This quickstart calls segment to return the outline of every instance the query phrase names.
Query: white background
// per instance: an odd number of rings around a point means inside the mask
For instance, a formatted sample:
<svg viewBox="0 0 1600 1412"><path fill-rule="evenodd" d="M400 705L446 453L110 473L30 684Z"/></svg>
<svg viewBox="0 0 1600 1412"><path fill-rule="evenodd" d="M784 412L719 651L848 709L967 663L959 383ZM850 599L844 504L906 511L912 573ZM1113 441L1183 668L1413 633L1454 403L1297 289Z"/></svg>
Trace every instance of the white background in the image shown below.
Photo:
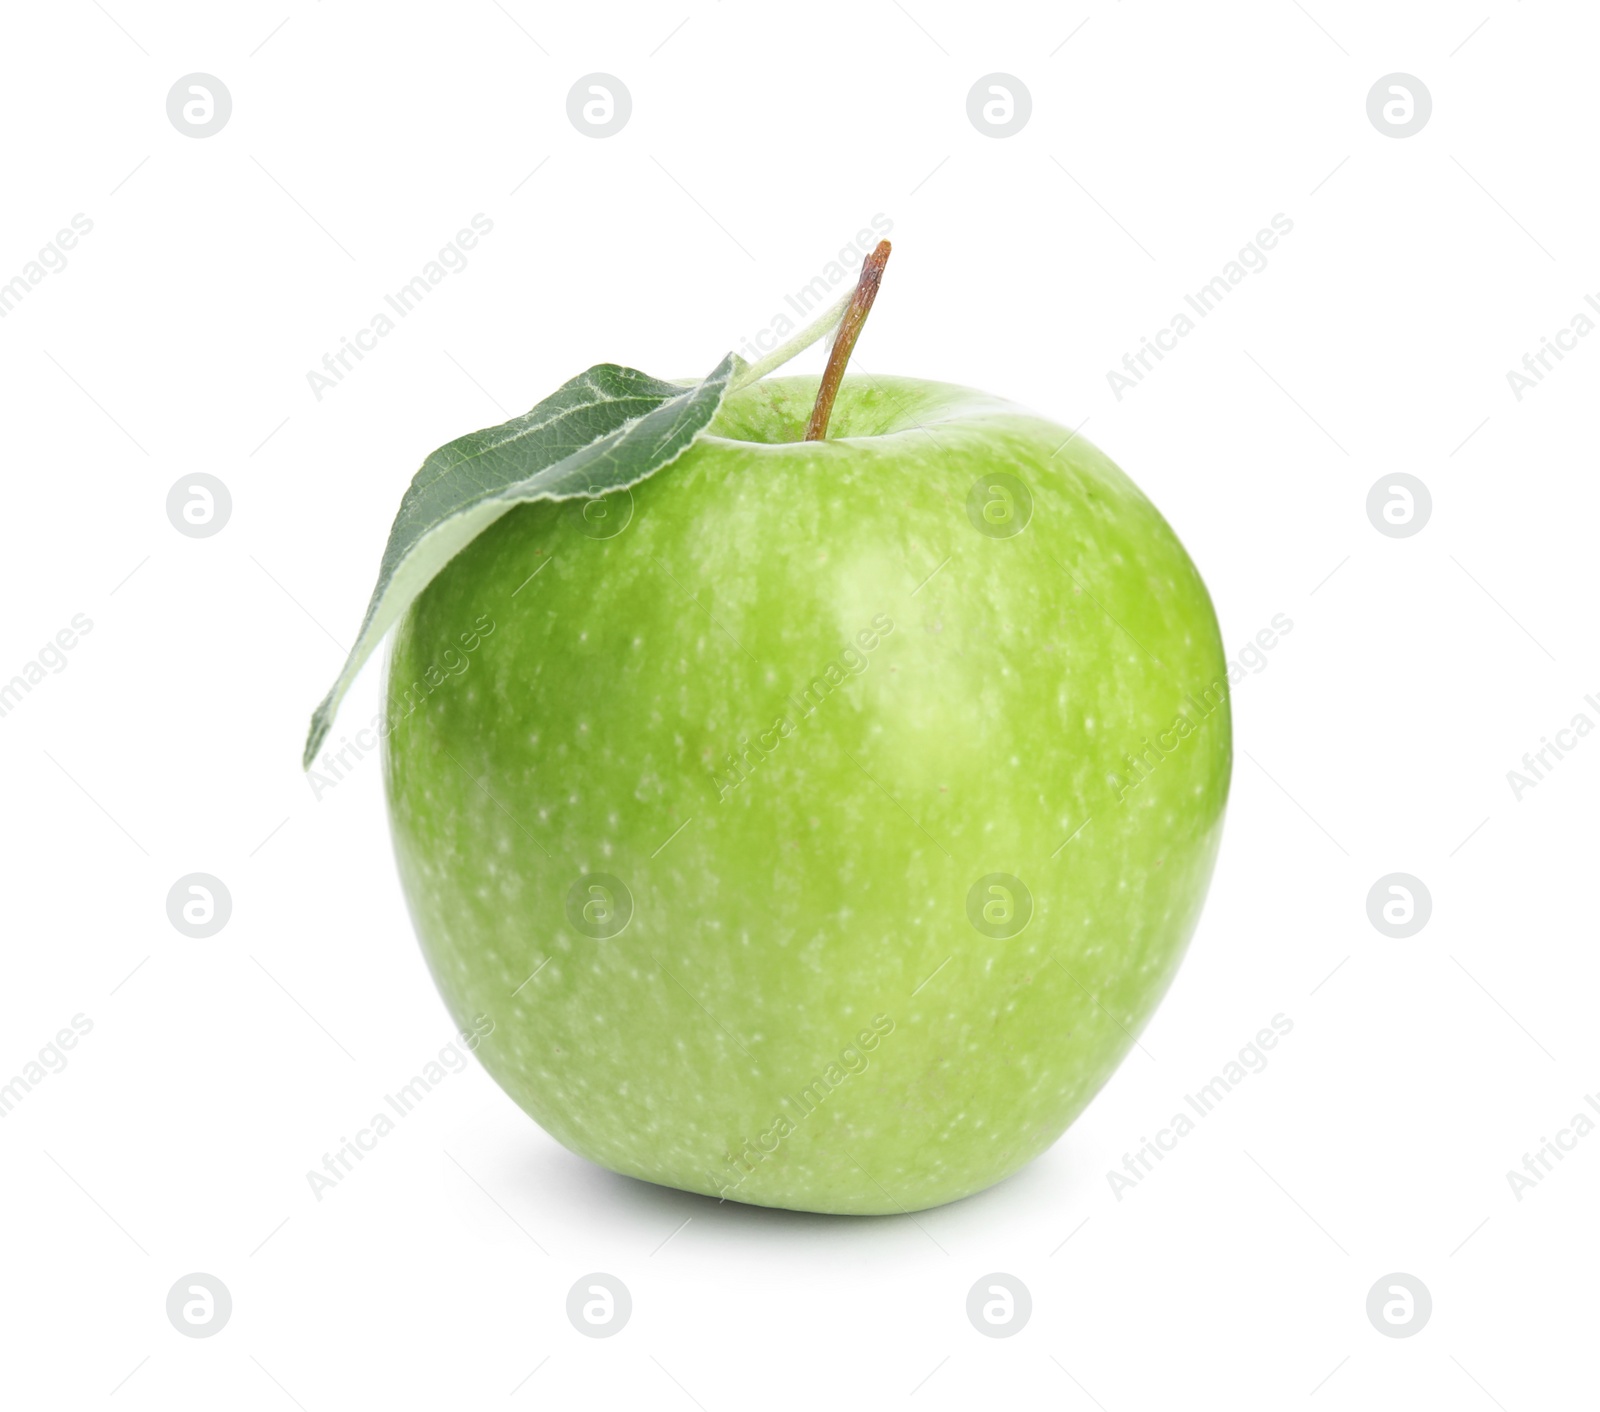
<svg viewBox="0 0 1600 1412"><path fill-rule="evenodd" d="M8 6L2 282L81 211L95 228L0 324L8 517L0 679L83 612L95 627L0 725L7 877L0 1080L81 1012L94 1029L0 1124L6 1262L0 1387L16 1407L558 1406L845 1407L1571 1407L1591 1388L1600 1135L1590 1136L1519 1202L1505 1176L1600 1090L1592 868L1594 736L1517 801L1505 774L1600 692L1593 626L1597 338L1583 342L1519 403L1505 375L1599 291L1594 14L1576 3L894 4L537 5L167 4ZM317 802L297 766L306 721L355 631L397 498L427 449L528 406L595 360L693 376L758 328L878 211L893 221L894 256L857 364L981 386L1077 427L1120 462L1173 522L1211 586L1231 654L1281 612L1294 627L1236 692L1237 763L1228 829L1208 908L1178 981L1122 1070L1052 1151L996 1190L914 1219L833 1219L721 1205L604 1174L549 1140L475 1067L450 1079L336 1191L315 1202L304 1177L450 1036L402 908L374 759ZM495 224L470 261L320 402L305 377L479 211ZM1105 376L1280 211L1295 223L1268 263L1120 402ZM1105 1176L1280 1011L1294 1032L1154 1173L1118 1202ZM567 1289L590 1270L622 1278L635 1308L620 1336L585 1340L565 1318ZM980 1338L964 1312L973 1281L1000 1270L1029 1286L1034 1314L1015 1338ZM167 1289L192 1270L222 1279L235 1309L217 1337L184 1339L165 1317ZM164 910L174 880L200 870L226 881L234 915L210 941L180 936ZM168 487L203 470L230 487L233 518L213 539L184 538L165 517ZM1431 488L1433 518L1414 538L1385 538L1365 516L1368 487L1403 470ZM1367 890L1391 871L1423 879L1434 911L1420 935L1393 941L1367 921ZM1431 1290L1433 1317L1415 1338L1383 1338L1364 1312L1373 1282L1398 1270ZM581 136L565 115L573 81L600 70L627 84L634 114L612 139ZM1397 141L1368 122L1367 90L1396 70L1421 77L1435 105L1425 130ZM234 100L226 128L195 141L167 120L167 90L196 70L220 77ZM968 88L998 70L1032 91L1032 120L1013 138L984 137L966 117ZM375 711L375 666L345 705L350 721Z"/></svg>

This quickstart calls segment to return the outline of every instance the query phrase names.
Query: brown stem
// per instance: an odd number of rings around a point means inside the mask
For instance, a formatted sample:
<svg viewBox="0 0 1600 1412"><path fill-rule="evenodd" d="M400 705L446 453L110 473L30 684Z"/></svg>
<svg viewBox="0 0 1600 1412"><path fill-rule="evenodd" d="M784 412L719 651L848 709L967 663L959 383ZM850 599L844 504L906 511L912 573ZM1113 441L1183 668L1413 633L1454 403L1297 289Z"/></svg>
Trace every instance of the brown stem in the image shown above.
<svg viewBox="0 0 1600 1412"><path fill-rule="evenodd" d="M808 442L825 438L834 403L849 359L875 299L891 249L890 241L884 240L865 258L854 295L841 319L825 368L804 437Z"/></svg>

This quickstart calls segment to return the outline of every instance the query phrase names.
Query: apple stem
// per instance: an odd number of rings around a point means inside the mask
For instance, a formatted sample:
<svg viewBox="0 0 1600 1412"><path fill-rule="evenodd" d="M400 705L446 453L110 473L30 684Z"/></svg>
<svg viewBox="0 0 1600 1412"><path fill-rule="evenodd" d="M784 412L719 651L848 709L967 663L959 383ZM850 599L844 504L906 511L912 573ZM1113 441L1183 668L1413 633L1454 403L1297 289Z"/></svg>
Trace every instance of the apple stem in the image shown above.
<svg viewBox="0 0 1600 1412"><path fill-rule="evenodd" d="M825 439L834 403L849 359L876 297L891 249L890 241L882 240L864 260L858 282L839 321L837 333L827 361L804 438L807 442Z"/></svg>

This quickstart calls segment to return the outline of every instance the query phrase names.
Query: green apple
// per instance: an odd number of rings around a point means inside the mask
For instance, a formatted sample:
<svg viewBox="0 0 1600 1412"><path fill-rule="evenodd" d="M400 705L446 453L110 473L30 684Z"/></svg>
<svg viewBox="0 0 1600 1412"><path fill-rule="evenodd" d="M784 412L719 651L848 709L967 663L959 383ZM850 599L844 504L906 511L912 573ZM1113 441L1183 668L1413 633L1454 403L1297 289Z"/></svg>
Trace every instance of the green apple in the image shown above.
<svg viewBox="0 0 1600 1412"><path fill-rule="evenodd" d="M504 1090L560 1142L604 1167L655 1183L761 1205L840 1213L914 1212L988 1188L1051 1146L1107 1080L1167 989L1195 926L1218 848L1232 760L1225 662L1208 591L1172 530L1137 487L1089 442L1006 402L959 387L900 378L847 377L826 440L800 440L819 380L788 377L757 382L730 395L704 437L659 475L603 500L519 505L452 559L401 619L387 677L386 783L400 875L428 964L456 1022L485 1034L476 1053Z"/></svg>

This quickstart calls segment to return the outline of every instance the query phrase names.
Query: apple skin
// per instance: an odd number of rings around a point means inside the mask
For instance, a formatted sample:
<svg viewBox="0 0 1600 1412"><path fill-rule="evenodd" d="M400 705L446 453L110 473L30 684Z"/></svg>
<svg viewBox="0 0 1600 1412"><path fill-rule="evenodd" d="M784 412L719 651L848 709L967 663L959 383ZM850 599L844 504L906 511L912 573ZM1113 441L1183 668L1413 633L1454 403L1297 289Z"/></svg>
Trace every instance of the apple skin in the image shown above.
<svg viewBox="0 0 1600 1412"><path fill-rule="evenodd" d="M428 965L458 1025L483 1029L477 1057L506 1092L560 1142L598 1164L657 1184L768 1206L854 1215L917 1211L988 1188L1049 1148L1107 1080L1167 989L1197 921L1218 847L1232 763L1225 660L1208 592L1176 536L1142 492L1090 443L999 399L953 386L890 377L847 377L825 442L799 442L817 378L768 379L730 397L706 436L663 472L603 505L532 503L511 511L445 567L399 624L388 675L385 774L399 872ZM1002 472L1018 477L1033 496L1026 528L1003 538L975 529L968 491ZM1022 879L1033 910L1019 935L1020 896L971 892L991 873ZM621 880L627 895L589 892L588 874Z"/></svg>

